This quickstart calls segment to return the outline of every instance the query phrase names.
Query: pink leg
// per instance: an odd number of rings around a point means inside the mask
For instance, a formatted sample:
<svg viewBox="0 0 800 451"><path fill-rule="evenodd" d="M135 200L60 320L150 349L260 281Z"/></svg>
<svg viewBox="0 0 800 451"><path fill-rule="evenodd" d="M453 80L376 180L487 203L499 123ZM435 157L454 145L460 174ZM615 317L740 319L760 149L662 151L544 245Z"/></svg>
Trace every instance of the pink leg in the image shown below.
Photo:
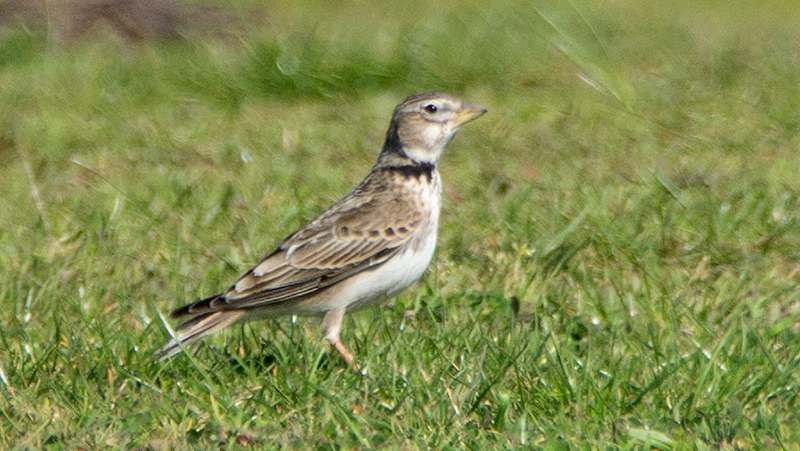
<svg viewBox="0 0 800 451"><path fill-rule="evenodd" d="M332 343L334 347L340 354L346 362L348 366L352 366L354 359L353 355L348 351L340 340L335 341L337 342Z"/></svg>
<svg viewBox="0 0 800 451"><path fill-rule="evenodd" d="M325 337L340 354L349 366L353 364L354 359L353 355L349 352L341 341L339 336L344 315L346 309L341 309L329 310L324 316L321 327Z"/></svg>

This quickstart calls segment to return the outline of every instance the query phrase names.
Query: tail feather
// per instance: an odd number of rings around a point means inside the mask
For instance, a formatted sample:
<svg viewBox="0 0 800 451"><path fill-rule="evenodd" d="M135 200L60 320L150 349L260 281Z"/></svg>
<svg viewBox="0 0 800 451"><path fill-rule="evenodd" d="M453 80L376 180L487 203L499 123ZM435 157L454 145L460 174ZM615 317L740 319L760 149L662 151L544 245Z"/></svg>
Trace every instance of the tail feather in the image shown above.
<svg viewBox="0 0 800 451"><path fill-rule="evenodd" d="M230 311L222 311L203 313L187 321L176 328L174 337L165 345L161 348L157 354L160 360L165 360L179 353L182 346L188 346L196 342L205 336L212 334L241 320L248 312L241 310L232 310Z"/></svg>
<svg viewBox="0 0 800 451"><path fill-rule="evenodd" d="M213 296L193 302L193 303L185 305L174 310L170 313L170 317L175 318L190 316L196 316L213 312L215 310L211 308L211 302L221 297L222 296L218 294ZM193 320L189 320L190 323Z"/></svg>

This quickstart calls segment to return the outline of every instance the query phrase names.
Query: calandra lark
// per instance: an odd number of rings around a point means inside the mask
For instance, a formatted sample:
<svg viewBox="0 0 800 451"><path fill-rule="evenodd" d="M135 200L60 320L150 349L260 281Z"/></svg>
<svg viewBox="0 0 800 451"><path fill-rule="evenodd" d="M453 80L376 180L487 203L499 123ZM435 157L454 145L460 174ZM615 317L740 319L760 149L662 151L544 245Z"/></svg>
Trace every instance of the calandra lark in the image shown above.
<svg viewBox="0 0 800 451"><path fill-rule="evenodd" d="M349 365L354 358L339 339L344 313L369 306L394 296L419 279L429 265L435 249L441 196L441 181L435 164L460 127L488 111L480 106L462 102L449 95L438 93L423 93L408 97L396 107L378 161L363 181L350 193L281 243L278 248L245 274L227 291L176 309L170 316L187 320L177 327L174 338L160 350L163 359L177 354L182 347L235 323L284 315L323 316L322 333Z"/></svg>

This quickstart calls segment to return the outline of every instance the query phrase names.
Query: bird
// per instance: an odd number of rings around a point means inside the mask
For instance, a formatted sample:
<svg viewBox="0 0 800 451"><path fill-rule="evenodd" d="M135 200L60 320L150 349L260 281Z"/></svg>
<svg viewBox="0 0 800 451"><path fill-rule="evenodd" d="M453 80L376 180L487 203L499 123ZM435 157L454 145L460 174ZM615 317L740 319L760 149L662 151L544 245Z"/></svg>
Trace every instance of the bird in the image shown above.
<svg viewBox="0 0 800 451"><path fill-rule="evenodd" d="M158 351L161 360L169 358L204 337L234 324L289 315L322 317L321 333L350 367L355 358L341 341L340 336L344 314L378 304L397 295L419 279L428 267L435 251L442 192L442 186L437 164L444 151L462 126L488 112L483 106L463 102L450 95L436 92L424 92L406 97L394 110L382 149L375 164L367 175L352 191L297 231L283 240L278 247L223 292L175 309L170 316L185 321L171 332L171 340Z"/></svg>

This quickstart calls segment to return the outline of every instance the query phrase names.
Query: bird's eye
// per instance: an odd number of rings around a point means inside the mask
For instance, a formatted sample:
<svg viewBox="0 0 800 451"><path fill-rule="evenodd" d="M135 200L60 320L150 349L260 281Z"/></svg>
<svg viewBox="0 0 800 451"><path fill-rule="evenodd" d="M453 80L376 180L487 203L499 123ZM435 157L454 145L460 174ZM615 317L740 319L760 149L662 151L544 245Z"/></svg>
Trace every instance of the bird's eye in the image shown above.
<svg viewBox="0 0 800 451"><path fill-rule="evenodd" d="M432 104L429 104L424 107L424 110L428 112L429 113L435 113L438 109L436 105Z"/></svg>

